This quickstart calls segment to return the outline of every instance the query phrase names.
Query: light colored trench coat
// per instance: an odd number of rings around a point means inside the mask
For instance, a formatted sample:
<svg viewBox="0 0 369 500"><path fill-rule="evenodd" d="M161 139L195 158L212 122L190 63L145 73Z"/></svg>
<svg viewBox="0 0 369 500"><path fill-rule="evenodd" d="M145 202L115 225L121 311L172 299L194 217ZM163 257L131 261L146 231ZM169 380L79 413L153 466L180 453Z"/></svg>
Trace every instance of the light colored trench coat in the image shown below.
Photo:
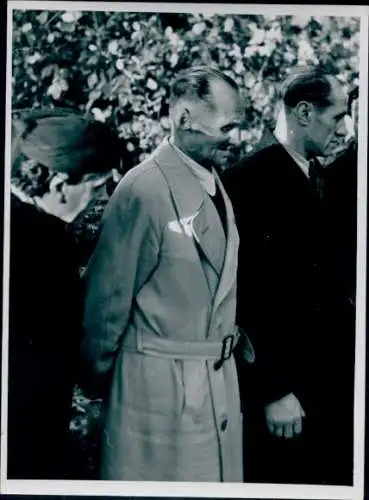
<svg viewBox="0 0 369 500"><path fill-rule="evenodd" d="M112 382L103 436L101 480L242 482L242 427L237 374L233 356L224 362L220 369L214 370L214 362L220 358L223 338L234 331L235 323L237 254L239 239L230 202L218 178L217 183L225 201L228 231L226 240L218 214L210 198L190 169L178 156L167 139L151 156L125 176L113 195L105 213L100 240L86 272L85 336L83 350L96 372L102 374L113 368Z"/></svg>

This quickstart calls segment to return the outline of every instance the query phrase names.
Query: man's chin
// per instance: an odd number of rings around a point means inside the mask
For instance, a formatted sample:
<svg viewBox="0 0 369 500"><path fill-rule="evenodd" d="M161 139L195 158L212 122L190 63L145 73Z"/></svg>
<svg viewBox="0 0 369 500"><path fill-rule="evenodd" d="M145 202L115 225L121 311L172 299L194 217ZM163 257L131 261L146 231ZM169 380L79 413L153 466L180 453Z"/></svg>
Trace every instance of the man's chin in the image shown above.
<svg viewBox="0 0 369 500"><path fill-rule="evenodd" d="M238 156L233 153L229 151L225 151L219 150L215 156L214 161L214 163L216 163L218 169L222 171L231 167L237 162L238 158Z"/></svg>
<svg viewBox="0 0 369 500"><path fill-rule="evenodd" d="M324 153L324 157L328 158L329 157L334 157L339 155L347 150L350 145L352 141L330 148L327 148L325 152Z"/></svg>

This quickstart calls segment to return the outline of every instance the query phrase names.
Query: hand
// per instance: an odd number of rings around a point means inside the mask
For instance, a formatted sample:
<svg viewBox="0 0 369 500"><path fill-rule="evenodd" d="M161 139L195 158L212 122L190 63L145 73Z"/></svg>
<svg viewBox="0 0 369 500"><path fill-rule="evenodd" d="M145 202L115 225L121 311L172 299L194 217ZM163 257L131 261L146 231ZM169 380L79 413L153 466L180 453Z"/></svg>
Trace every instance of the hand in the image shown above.
<svg viewBox="0 0 369 500"><path fill-rule="evenodd" d="M298 400L292 392L283 398L267 405L264 410L266 418L267 425L271 433L279 437L284 437L288 439L301 434L302 430L302 418L305 417L305 413Z"/></svg>

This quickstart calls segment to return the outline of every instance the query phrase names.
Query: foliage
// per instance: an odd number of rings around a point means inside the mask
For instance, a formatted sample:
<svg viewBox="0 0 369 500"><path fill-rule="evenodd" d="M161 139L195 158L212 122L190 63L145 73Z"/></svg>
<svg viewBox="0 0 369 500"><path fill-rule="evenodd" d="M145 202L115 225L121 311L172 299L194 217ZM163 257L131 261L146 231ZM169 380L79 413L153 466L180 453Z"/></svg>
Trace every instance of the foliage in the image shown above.
<svg viewBox="0 0 369 500"><path fill-rule="evenodd" d="M249 150L259 138L263 125L272 121L277 85L291 66L308 62L320 63L339 75L347 85L354 84L358 76L359 18L285 16L170 14L111 12L19 11L14 12L13 39L13 108L68 105L92 112L98 120L113 122L125 143L124 165L128 168L150 153L168 130L167 109L168 88L173 75L183 68L197 64L215 65L234 78L241 87L247 111L244 136Z"/></svg>

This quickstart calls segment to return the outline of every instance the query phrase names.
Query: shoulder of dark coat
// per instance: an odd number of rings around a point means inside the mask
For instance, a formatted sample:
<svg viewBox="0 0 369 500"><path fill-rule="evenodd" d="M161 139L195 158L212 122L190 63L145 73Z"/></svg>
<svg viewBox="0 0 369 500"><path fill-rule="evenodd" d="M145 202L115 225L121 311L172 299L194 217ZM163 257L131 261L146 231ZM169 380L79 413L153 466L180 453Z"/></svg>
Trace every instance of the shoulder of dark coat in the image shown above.
<svg viewBox="0 0 369 500"><path fill-rule="evenodd" d="M334 179L337 178L343 178L352 179L356 178L358 158L357 149L353 144L343 153L330 164L327 166L326 173L326 177Z"/></svg>
<svg viewBox="0 0 369 500"><path fill-rule="evenodd" d="M66 223L57 217L42 210L30 204L23 202L12 196L11 201L11 223L14 230L33 233L31 234L39 233L43 234L45 237L51 233L53 235L59 235L67 238Z"/></svg>
<svg viewBox="0 0 369 500"><path fill-rule="evenodd" d="M246 157L233 167L225 171L222 176L222 180L226 189L231 189L235 186L244 186L248 183L262 182L264 177L272 175L278 171L278 163L284 159L283 157L284 151L281 145L277 144L272 144L256 151Z"/></svg>
<svg viewBox="0 0 369 500"><path fill-rule="evenodd" d="M24 266L28 261L30 266L46 268L49 265L53 265L53 272L62 273L65 268L71 269L75 267L74 256L75 252L74 239L72 235L68 231L66 223L60 219L33 206L12 198L11 207L10 244L11 257L24 261Z"/></svg>

